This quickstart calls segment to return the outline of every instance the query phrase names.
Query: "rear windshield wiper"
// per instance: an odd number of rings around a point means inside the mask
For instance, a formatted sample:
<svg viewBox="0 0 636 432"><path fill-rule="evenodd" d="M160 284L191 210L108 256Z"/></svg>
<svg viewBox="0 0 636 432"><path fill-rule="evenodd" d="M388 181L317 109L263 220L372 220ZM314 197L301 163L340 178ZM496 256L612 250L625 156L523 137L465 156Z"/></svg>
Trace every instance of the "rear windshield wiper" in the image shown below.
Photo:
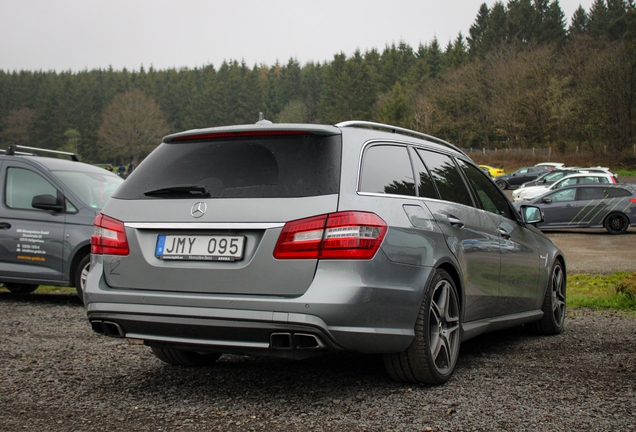
<svg viewBox="0 0 636 432"><path fill-rule="evenodd" d="M192 196L196 196L204 198L206 197L210 197L210 194L206 187L201 185L177 185L175 186L165 187L144 192L144 195L149 196L175 195Z"/></svg>

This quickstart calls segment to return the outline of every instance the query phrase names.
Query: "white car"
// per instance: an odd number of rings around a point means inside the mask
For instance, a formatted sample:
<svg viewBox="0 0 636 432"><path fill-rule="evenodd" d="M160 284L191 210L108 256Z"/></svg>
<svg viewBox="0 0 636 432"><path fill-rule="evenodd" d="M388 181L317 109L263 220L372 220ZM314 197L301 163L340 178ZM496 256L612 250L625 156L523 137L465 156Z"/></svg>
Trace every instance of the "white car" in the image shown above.
<svg viewBox="0 0 636 432"><path fill-rule="evenodd" d="M548 192L567 186L575 184L581 184L616 183L615 177L609 173L580 173L566 176L549 186L532 186L518 189L512 192L513 201L518 202L526 200L530 200L540 196Z"/></svg>
<svg viewBox="0 0 636 432"><path fill-rule="evenodd" d="M563 169L565 168L565 164L564 163L552 162L543 162L545 163L539 163L534 165L537 167L543 167L557 169Z"/></svg>

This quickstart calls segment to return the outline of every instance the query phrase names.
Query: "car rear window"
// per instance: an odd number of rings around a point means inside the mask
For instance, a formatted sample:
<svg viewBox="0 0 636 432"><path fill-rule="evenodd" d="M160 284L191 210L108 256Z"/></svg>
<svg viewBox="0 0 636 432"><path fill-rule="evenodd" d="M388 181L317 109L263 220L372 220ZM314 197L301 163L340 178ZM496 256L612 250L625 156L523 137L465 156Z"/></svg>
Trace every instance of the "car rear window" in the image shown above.
<svg viewBox="0 0 636 432"><path fill-rule="evenodd" d="M259 198L302 197L335 194L339 189L341 154L341 136L324 136L307 134L307 135L228 138L201 142L163 143L139 165L131 177L126 180L114 195L115 199L130 199L194 198L184 191L194 186L195 194L205 190L204 196L214 198ZM151 193L158 190L173 191L168 193Z"/></svg>

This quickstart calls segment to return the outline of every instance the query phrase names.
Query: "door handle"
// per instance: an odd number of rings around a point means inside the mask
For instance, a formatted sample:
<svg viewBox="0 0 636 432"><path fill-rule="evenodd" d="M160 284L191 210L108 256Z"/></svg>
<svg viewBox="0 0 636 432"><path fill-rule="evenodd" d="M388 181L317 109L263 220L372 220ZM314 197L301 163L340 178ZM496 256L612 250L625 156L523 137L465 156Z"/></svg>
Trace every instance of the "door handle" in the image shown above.
<svg viewBox="0 0 636 432"><path fill-rule="evenodd" d="M506 239L510 239L511 235L504 229L500 227L497 230L501 237L505 238Z"/></svg>
<svg viewBox="0 0 636 432"><path fill-rule="evenodd" d="M0 229L7 229L11 228L11 224L6 222L0 222Z"/></svg>
<svg viewBox="0 0 636 432"><path fill-rule="evenodd" d="M448 215L447 218L449 222L452 226L456 226L460 228L463 228L465 225L460 219L455 217L451 215Z"/></svg>

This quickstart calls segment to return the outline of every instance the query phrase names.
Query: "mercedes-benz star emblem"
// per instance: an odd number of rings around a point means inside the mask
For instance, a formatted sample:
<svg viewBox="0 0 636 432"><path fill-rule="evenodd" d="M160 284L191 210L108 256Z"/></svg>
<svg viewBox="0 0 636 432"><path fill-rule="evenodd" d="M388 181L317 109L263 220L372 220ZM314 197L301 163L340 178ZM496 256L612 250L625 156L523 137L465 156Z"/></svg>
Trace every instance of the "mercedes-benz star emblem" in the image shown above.
<svg viewBox="0 0 636 432"><path fill-rule="evenodd" d="M206 212L207 211L207 207L206 203L202 202L198 202L192 206L191 211L191 216L195 218L199 218L203 216Z"/></svg>

